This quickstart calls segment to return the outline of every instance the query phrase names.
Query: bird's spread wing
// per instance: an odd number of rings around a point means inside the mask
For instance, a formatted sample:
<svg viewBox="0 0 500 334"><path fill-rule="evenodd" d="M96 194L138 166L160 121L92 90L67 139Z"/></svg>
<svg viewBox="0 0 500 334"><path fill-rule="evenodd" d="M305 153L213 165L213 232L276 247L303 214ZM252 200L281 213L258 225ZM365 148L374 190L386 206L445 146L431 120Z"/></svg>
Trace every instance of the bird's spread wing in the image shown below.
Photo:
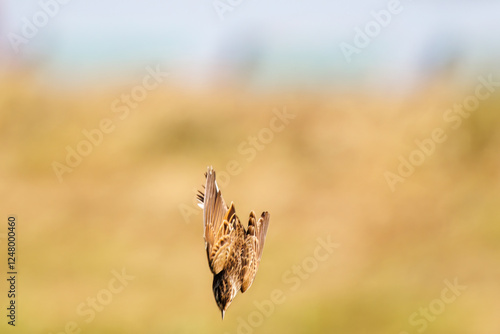
<svg viewBox="0 0 500 334"><path fill-rule="evenodd" d="M224 267L224 265L232 249L231 247L234 243L234 219L236 219L235 210L233 205L228 209L216 182L216 175L213 169L209 168L206 174L206 183L204 193L199 193L197 197L203 207L204 215L204 233L205 245L209 264L211 271L215 274L219 273Z"/></svg>
<svg viewBox="0 0 500 334"><path fill-rule="evenodd" d="M241 291L244 292L250 287L255 277L260 261L262 254L270 217L269 212L263 212L258 221L257 222L253 210L250 214L248 226L242 253L242 282Z"/></svg>
<svg viewBox="0 0 500 334"><path fill-rule="evenodd" d="M216 274L223 270L229 262L234 261L235 253L241 248L237 246L238 244L238 235L237 230L239 224L240 224L235 212L234 204L232 202L231 205L225 216L221 225L214 239L215 242L210 253L207 252L210 267L213 273Z"/></svg>

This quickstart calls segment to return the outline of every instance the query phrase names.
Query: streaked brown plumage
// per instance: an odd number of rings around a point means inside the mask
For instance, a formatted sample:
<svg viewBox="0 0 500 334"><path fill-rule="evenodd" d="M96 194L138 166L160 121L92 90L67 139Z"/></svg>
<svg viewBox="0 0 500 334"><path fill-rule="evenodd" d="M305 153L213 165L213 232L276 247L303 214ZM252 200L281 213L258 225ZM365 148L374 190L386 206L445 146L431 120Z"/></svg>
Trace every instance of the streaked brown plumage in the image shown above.
<svg viewBox="0 0 500 334"><path fill-rule="evenodd" d="M204 230L205 245L210 269L214 275L213 284L213 291L216 302L224 317L225 312L239 290L243 293L251 286L256 274L262 254L270 216L268 212L264 212L257 221L254 212L250 212L248 228L244 228L235 212L235 208L233 202L228 208L217 185L215 171L209 166L206 176L206 184L204 188L204 192L200 191L197 197L203 210Z"/></svg>

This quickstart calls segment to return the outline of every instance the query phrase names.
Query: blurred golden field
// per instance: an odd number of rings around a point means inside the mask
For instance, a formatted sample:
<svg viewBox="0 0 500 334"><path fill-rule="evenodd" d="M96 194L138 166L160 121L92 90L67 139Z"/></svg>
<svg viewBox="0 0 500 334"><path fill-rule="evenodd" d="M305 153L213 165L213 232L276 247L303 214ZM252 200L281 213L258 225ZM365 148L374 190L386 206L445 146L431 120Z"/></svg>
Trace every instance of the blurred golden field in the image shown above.
<svg viewBox="0 0 500 334"><path fill-rule="evenodd" d="M134 88L134 83L106 90L59 91L46 86L29 72L8 74L0 83L1 219L1 267L5 278L7 217L14 214L18 221L18 310L15 330L6 324L7 282L1 279L2 333L343 333L348 334L499 333L500 285L500 191L500 93L494 93L455 129L442 119L445 111L474 93L475 82L460 90L445 82L406 98L386 97L362 91L318 93L304 91L257 95L228 89L195 94L166 84L152 91L123 119L112 111L111 102ZM251 289L236 297L222 322L211 291L212 278L204 250L201 210L192 203L204 180L203 174L209 165L230 176L221 188L227 202L234 201L241 220L245 220L250 210L271 212L271 221L260 269ZM438 127L446 137L411 175L391 189L383 173L397 173L400 155L406 158ZM53 169L54 161L66 165L67 145L74 149L85 137L82 131L97 129L103 119L110 119L114 127L71 172L63 173L61 183ZM279 112L294 116L263 142L259 139ZM319 239L339 243L337 248L318 257ZM252 153L241 154L240 146L249 149L252 135L260 141ZM467 287L455 295L446 289L449 282ZM122 287L114 277L123 270L130 279ZM236 160L238 173L229 174ZM280 303L269 301L278 292Z"/></svg>

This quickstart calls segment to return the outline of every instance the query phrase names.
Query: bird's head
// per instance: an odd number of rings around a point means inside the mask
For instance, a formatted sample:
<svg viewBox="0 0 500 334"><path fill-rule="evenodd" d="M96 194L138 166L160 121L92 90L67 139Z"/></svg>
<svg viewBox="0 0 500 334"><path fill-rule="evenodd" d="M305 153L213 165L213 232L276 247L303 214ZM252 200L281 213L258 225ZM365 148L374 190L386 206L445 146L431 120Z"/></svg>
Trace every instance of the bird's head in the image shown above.
<svg viewBox="0 0 500 334"><path fill-rule="evenodd" d="M220 310L222 314L223 319L225 312L229 306L236 295L237 291L234 285L230 284L230 282L225 279L225 275L218 275L220 274L214 276L213 287L213 291L216 303Z"/></svg>

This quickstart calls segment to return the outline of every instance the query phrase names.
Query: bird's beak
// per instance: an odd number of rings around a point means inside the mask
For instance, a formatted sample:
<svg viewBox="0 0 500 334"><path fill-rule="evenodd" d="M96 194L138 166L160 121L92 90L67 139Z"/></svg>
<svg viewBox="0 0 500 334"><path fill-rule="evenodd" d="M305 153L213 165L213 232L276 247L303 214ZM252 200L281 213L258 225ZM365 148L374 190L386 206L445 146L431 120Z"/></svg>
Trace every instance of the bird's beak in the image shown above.
<svg viewBox="0 0 500 334"><path fill-rule="evenodd" d="M225 311L223 310L221 311L222 315L222 319L224 319Z"/></svg>

